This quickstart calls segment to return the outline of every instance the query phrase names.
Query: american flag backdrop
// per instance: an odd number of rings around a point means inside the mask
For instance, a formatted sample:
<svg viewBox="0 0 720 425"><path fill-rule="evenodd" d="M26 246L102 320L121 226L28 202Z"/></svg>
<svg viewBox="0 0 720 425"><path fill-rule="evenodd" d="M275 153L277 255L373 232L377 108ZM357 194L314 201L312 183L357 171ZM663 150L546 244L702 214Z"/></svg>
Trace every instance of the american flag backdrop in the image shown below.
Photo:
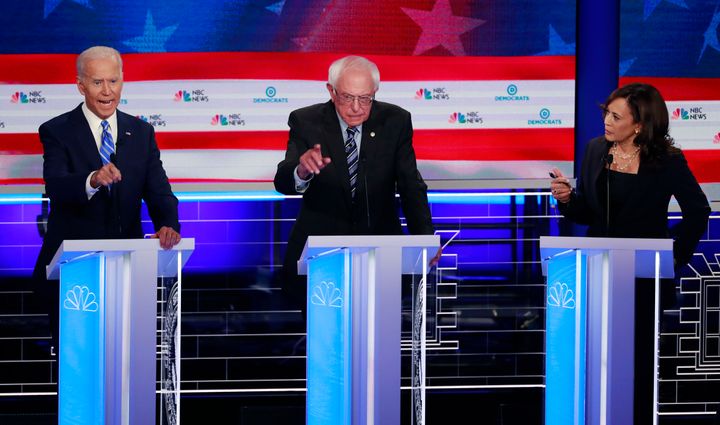
<svg viewBox="0 0 720 425"><path fill-rule="evenodd" d="M621 5L620 59L620 85L635 82L644 82L652 84L658 88L667 102L670 116L670 132L677 145L682 148L697 179L702 183L720 183L720 78L720 43L718 39L718 27L720 23L720 0L622 0Z"/></svg>
<svg viewBox="0 0 720 425"><path fill-rule="evenodd" d="M120 109L154 125L166 168L173 182L270 182L287 143L287 116L292 109L328 100L325 84L329 62L346 54L361 54L378 63L382 80L377 99L401 105L413 114L414 143L421 171L427 180L547 178L547 170L555 165L571 175L574 155L575 0L518 1L418 0L179 1L46 0L29 2L4 2L0 7L3 32L0 54L0 184L41 183L41 149L36 130L43 121L77 106L83 100L75 85L74 56L89 46L99 44L112 46L123 52L125 85Z"/></svg>

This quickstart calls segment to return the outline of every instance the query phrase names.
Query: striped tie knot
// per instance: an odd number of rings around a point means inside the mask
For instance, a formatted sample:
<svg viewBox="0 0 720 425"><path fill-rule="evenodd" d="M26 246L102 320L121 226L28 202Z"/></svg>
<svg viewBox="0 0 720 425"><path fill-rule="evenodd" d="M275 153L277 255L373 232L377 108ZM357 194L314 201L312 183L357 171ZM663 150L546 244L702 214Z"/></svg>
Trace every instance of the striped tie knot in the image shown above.
<svg viewBox="0 0 720 425"><path fill-rule="evenodd" d="M110 162L111 162L112 156L115 152L115 146L113 140L111 132L110 134L109 124L105 119L100 123L103 129L101 137L100 155L104 166Z"/></svg>
<svg viewBox="0 0 720 425"><path fill-rule="evenodd" d="M358 131L356 127L349 127L346 129L347 137L345 143L345 150L347 157L348 170L350 181L351 194L354 199L357 186L357 182L358 162L359 154L356 142L355 141L355 135Z"/></svg>

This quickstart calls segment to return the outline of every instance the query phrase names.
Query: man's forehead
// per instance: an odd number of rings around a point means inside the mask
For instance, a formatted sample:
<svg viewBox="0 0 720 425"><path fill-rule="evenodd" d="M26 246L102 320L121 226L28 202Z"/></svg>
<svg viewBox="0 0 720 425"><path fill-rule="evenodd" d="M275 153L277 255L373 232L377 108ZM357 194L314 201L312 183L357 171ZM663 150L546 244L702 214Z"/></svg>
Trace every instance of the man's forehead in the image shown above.
<svg viewBox="0 0 720 425"><path fill-rule="evenodd" d="M369 74L366 79L364 76L358 75L348 75L346 79L342 76L338 79L337 84L337 89L340 91L353 92L374 93L374 82Z"/></svg>

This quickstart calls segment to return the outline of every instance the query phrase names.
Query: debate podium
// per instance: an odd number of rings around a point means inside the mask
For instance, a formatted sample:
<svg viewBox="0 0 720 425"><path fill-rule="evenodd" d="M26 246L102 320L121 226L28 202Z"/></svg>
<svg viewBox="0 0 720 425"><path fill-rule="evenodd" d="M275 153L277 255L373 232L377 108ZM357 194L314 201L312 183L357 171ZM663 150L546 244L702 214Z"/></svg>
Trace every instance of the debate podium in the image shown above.
<svg viewBox="0 0 720 425"><path fill-rule="evenodd" d="M357 424L396 425L400 423L401 345L401 283L403 274L413 274L412 401L413 423L424 423L425 341L425 280L428 270L428 263L440 246L439 235L414 235L372 236L309 236L298 265L300 274L308 274L307 309L307 425L344 425Z"/></svg>
<svg viewBox="0 0 720 425"><path fill-rule="evenodd" d="M162 409L161 423L179 423L179 370L180 282L181 270L194 249L194 239L186 238L170 250L161 249L158 239L68 240L63 242L47 268L48 279L60 279L58 424L156 424L156 361L159 348L162 359L161 400ZM158 278L178 278L161 290L162 342L158 348Z"/></svg>
<svg viewBox="0 0 720 425"><path fill-rule="evenodd" d="M655 287L655 333L654 359L655 381L653 394L654 410L653 423L657 424L657 387L659 318L659 291L660 279L674 277L673 241L668 239L604 238L574 237L540 237L540 245L543 273L547 278L546 319L546 376L545 423L554 425L575 424L633 424L635 288L636 278L653 278Z"/></svg>

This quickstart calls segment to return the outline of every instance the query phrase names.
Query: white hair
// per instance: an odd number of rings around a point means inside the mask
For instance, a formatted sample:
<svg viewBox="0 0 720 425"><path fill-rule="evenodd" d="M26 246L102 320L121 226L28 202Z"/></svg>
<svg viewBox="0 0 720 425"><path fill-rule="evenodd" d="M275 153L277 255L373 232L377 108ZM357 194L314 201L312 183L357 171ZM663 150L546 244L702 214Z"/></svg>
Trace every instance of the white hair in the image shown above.
<svg viewBox="0 0 720 425"><path fill-rule="evenodd" d="M120 54L116 49L105 46L94 46L85 50L78 56L76 61L77 77L81 79L84 75L84 68L86 63L91 60L109 58L114 58L119 65L122 76L122 59Z"/></svg>
<svg viewBox="0 0 720 425"><path fill-rule="evenodd" d="M363 57L357 56L347 56L333 62L329 67L328 76L328 82L332 87L336 87L336 84L341 75L347 70L352 69L364 70L369 72L374 84L374 90L377 91L379 87L380 79L380 74L378 68L375 63Z"/></svg>

